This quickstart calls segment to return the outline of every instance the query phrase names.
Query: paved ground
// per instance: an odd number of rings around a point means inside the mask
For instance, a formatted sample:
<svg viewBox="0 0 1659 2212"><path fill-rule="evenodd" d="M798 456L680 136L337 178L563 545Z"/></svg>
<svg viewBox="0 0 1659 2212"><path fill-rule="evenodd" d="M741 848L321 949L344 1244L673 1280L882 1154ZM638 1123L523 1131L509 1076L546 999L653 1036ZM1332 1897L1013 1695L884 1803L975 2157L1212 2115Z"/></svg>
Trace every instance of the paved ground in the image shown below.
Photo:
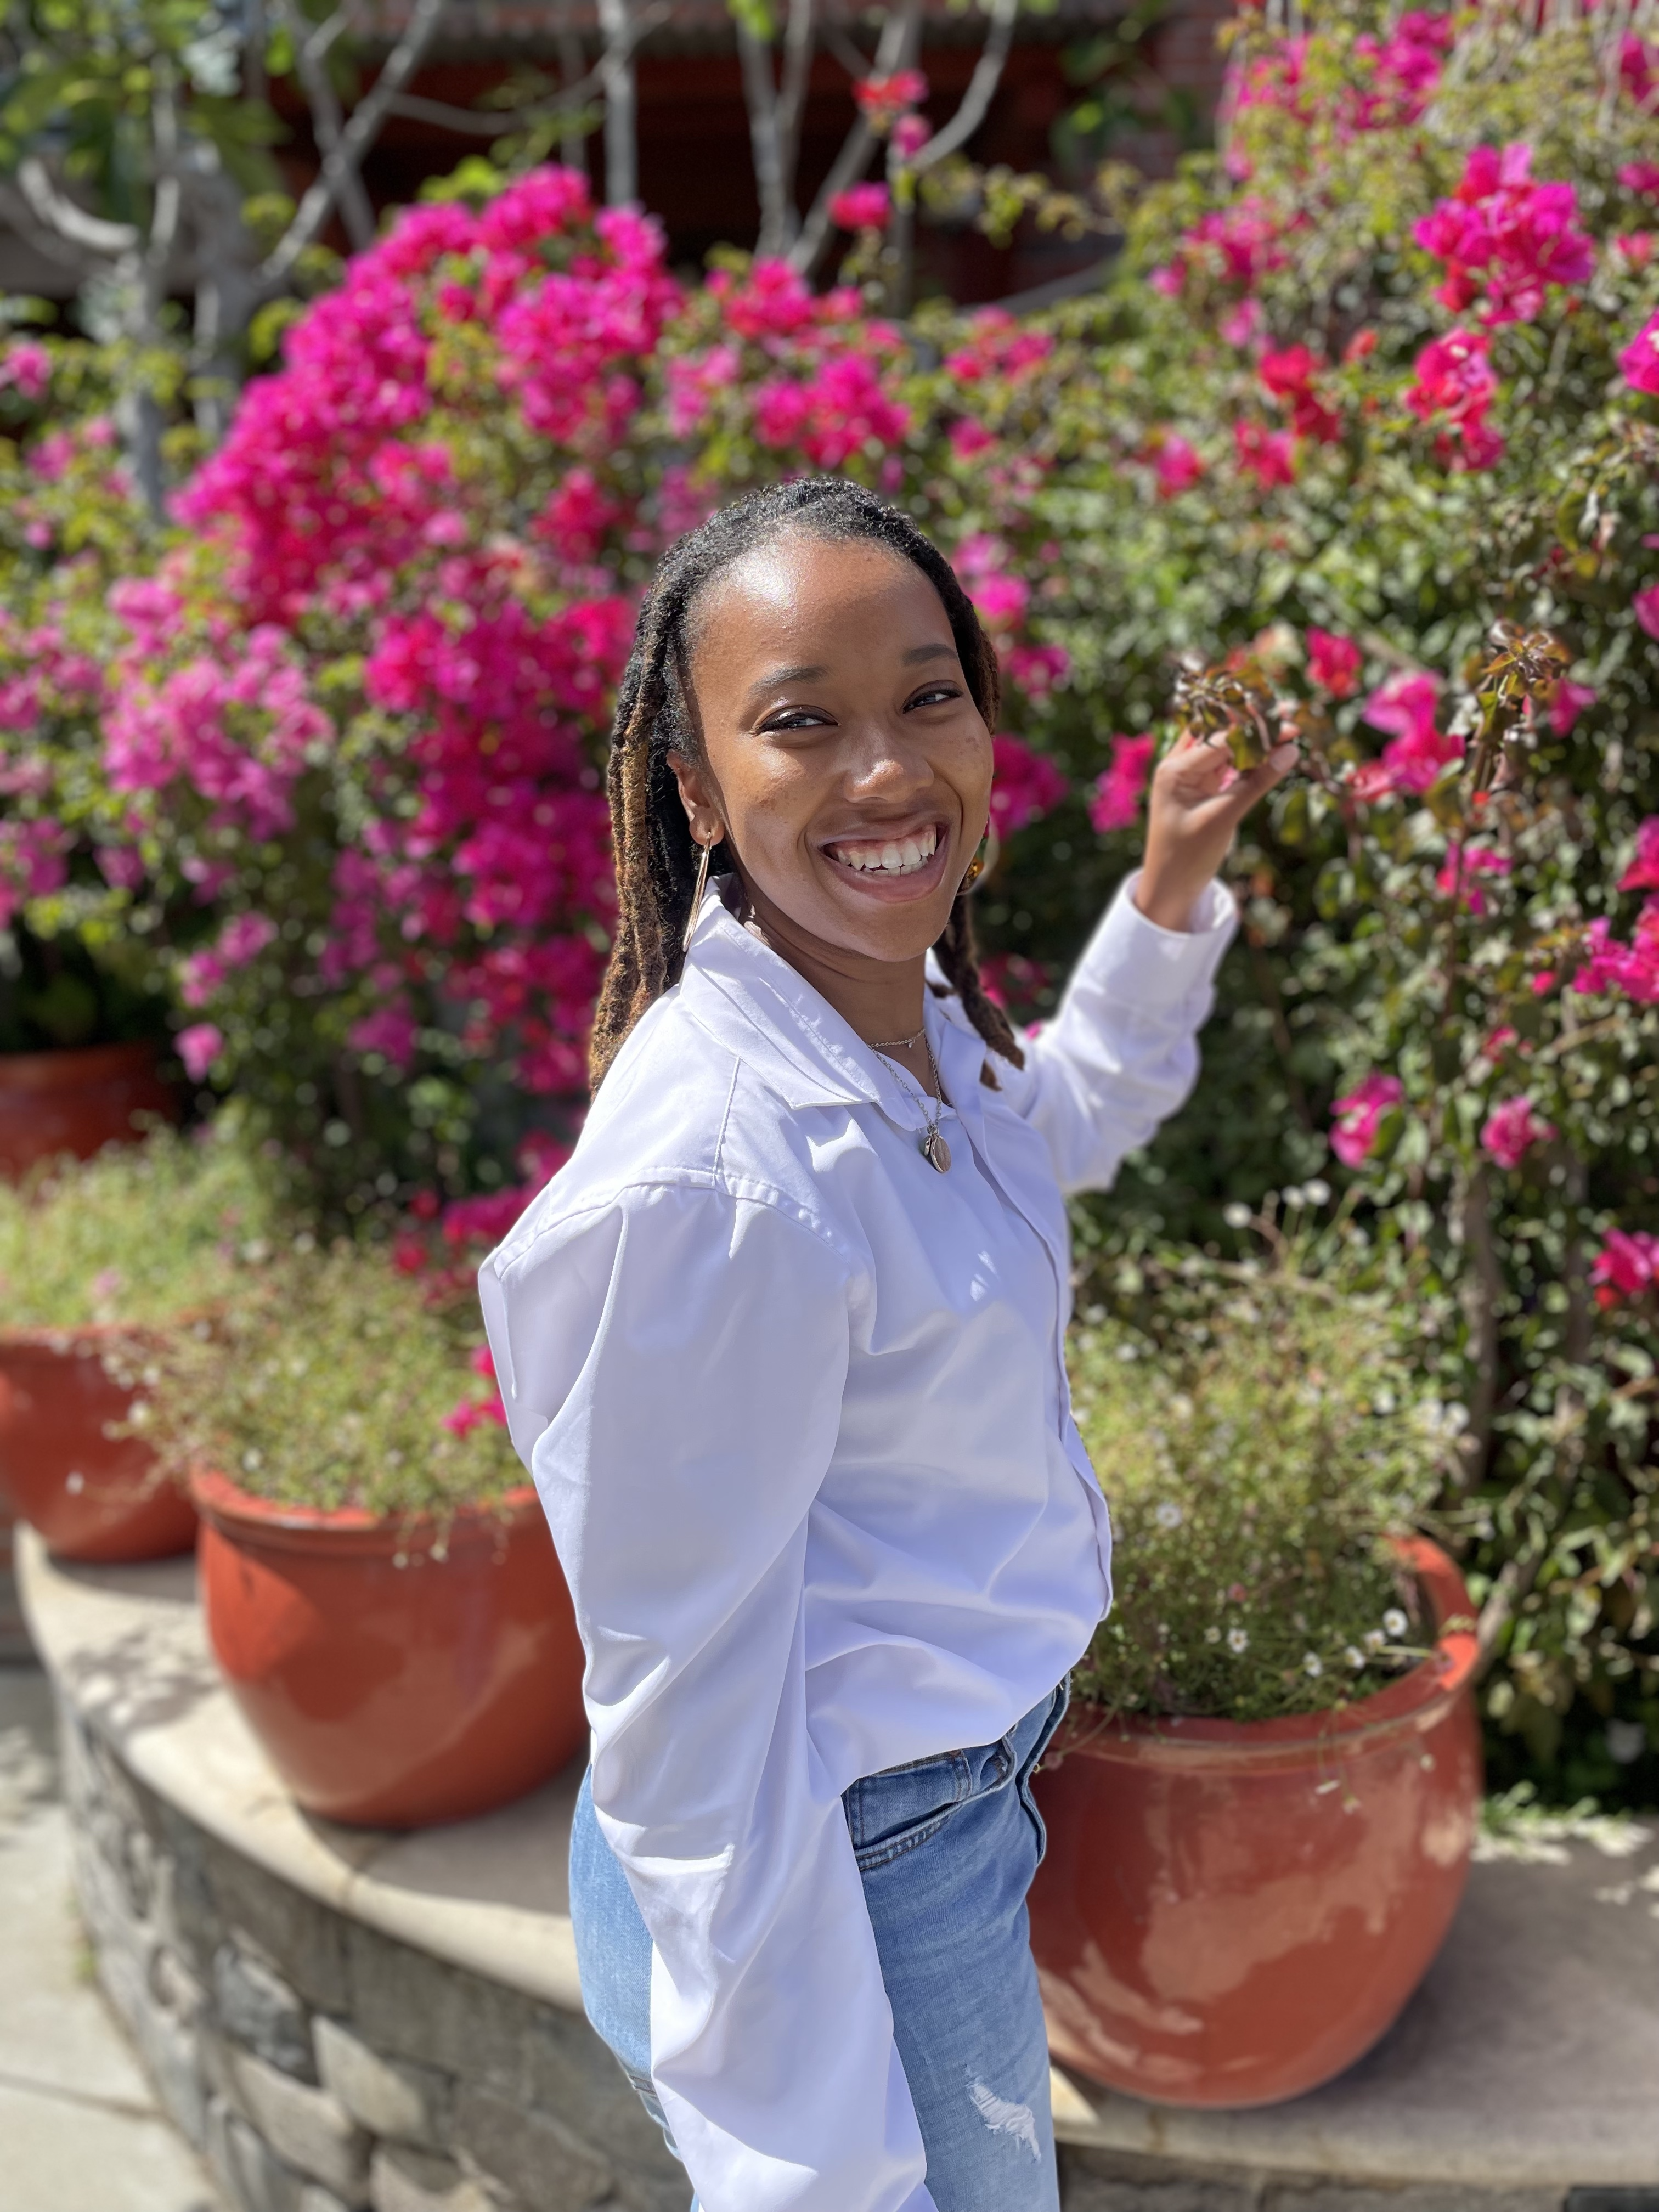
<svg viewBox="0 0 1659 2212"><path fill-rule="evenodd" d="M185 2142L159 2113L140 2068L91 1980L70 1894L68 1819L58 1796L50 1698L45 1676L33 1667L0 1666L0 2212L219 2212L217 2198Z"/></svg>

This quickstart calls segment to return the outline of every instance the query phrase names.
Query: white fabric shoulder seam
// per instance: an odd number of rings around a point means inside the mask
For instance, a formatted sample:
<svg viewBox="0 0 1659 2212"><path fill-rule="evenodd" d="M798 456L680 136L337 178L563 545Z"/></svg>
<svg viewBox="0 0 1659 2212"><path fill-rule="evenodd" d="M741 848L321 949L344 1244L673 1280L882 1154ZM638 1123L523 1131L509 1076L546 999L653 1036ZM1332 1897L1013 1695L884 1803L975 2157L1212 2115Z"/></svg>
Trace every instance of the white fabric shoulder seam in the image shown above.
<svg viewBox="0 0 1659 2212"><path fill-rule="evenodd" d="M758 1178L726 1170L684 1166L645 1170L538 1224L522 1245L502 1255L507 1269L518 1269L541 1242L555 1234L587 1224L627 1203L629 1199L659 1189L685 1189L763 1206L788 1220L830 1249L851 1273L857 1264L844 1241L827 1221L805 1208L790 1194Z"/></svg>

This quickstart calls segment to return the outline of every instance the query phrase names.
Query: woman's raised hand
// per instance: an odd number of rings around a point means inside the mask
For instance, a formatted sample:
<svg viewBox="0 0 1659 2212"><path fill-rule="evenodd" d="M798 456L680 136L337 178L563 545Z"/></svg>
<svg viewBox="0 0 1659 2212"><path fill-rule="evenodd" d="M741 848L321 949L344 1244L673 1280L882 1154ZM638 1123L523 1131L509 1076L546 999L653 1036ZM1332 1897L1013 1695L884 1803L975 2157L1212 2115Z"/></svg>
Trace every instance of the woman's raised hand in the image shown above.
<svg viewBox="0 0 1659 2212"><path fill-rule="evenodd" d="M1146 852L1134 903L1150 921L1172 932L1185 932L1200 896L1224 860L1240 822L1257 800L1285 779L1296 762L1298 750L1285 724L1281 742L1260 767L1242 775L1233 770L1225 746L1183 732L1158 767L1152 781Z"/></svg>

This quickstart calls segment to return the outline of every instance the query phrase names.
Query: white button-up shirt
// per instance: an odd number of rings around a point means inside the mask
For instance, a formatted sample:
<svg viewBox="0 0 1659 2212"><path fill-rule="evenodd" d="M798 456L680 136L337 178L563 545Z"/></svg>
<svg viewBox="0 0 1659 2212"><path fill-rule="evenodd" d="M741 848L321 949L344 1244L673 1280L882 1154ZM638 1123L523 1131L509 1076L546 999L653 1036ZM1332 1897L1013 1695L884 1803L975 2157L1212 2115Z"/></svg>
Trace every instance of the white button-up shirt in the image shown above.
<svg viewBox="0 0 1659 2212"><path fill-rule="evenodd" d="M947 1095L948 1173L922 1158L921 1099L800 975L708 896L680 983L647 1012L605 1079L574 1153L482 1269L482 1302L514 1437L543 1498L585 1644L594 1803L653 1936L652 2071L672 2128L707 2212L932 2212L921 2145L840 1797L863 1774L999 1737L1058 1682L1085 1650L1110 1599L1109 1517L1069 1411L1063 1344L1070 1304L1066 1191L1103 1187L1190 1090L1215 969L1235 926L1231 898L1212 884L1182 935L1140 916L1127 884L1093 937L1055 1018L1026 1041L1024 1070L995 1061L1000 1090L981 1085L986 1049L955 999L928 998L926 1021Z"/></svg>

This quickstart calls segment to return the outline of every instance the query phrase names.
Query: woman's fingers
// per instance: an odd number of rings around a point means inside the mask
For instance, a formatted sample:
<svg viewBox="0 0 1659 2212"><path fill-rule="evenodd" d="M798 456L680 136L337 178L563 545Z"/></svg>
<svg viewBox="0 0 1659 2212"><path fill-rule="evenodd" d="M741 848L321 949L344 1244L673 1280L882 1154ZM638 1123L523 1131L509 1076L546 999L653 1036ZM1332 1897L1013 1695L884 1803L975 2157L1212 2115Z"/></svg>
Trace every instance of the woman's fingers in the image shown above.
<svg viewBox="0 0 1659 2212"><path fill-rule="evenodd" d="M1236 826L1262 796L1283 781L1296 765L1300 748L1292 741L1279 744L1259 767L1240 776L1236 783L1214 802L1217 815Z"/></svg>

